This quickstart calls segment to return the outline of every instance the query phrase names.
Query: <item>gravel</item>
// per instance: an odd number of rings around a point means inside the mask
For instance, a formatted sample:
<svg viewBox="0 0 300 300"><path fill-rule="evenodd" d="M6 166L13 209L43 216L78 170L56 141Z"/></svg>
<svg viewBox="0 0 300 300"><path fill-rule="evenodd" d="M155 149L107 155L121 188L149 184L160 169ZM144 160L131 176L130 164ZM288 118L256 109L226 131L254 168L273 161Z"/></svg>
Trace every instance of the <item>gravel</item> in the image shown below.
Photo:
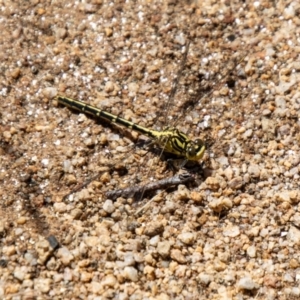
<svg viewBox="0 0 300 300"><path fill-rule="evenodd" d="M46 3L42 1L10 1L1 3L0 84L0 240L0 299L294 299L299 298L300 258L300 212L298 206L300 198L299 111L300 107L299 16L300 4L296 1L135 1L65 1ZM108 191L165 179L178 172L167 163L168 156L138 146L146 141L137 134L59 106L53 99L58 93L81 100L146 127L157 129L175 125L190 137L203 139L208 146L201 171L199 165L195 167L195 182L127 199L121 197L114 201L104 198ZM188 40L191 46L173 99L172 85L181 67Z"/></svg>

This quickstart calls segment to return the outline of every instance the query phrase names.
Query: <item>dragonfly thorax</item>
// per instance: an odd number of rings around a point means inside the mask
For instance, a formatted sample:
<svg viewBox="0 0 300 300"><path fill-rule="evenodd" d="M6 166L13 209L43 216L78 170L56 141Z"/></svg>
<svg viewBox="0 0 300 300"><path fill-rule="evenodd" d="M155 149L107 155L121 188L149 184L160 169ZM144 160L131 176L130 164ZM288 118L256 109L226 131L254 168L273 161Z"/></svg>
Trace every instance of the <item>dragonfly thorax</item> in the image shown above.
<svg viewBox="0 0 300 300"><path fill-rule="evenodd" d="M204 142L200 139L196 139L195 141L190 140L187 135L180 131L176 128L167 128L160 132L153 132L157 143L162 147L164 151L177 155L186 159L195 161L199 160L203 157L205 150L205 146Z"/></svg>

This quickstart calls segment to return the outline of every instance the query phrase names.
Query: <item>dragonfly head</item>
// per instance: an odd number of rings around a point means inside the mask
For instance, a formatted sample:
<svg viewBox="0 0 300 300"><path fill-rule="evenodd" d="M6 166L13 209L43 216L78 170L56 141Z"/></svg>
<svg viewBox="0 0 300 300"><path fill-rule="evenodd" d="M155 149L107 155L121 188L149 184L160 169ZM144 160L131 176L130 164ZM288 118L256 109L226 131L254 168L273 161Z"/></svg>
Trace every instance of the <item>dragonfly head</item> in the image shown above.
<svg viewBox="0 0 300 300"><path fill-rule="evenodd" d="M187 159L192 161L196 161L200 160L203 156L206 148L204 141L200 139L195 139L197 140L191 141L189 142L186 149L186 157Z"/></svg>

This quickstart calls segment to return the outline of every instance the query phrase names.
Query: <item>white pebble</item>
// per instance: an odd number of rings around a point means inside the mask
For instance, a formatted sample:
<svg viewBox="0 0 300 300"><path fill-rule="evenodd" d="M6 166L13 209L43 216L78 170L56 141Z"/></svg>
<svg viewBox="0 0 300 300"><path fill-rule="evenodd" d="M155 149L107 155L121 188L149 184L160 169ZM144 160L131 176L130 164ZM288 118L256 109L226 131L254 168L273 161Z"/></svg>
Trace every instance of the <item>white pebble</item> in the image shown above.
<svg viewBox="0 0 300 300"><path fill-rule="evenodd" d="M114 212L115 211L115 207L112 200L106 200L103 205L103 210L110 214Z"/></svg>
<svg viewBox="0 0 300 300"><path fill-rule="evenodd" d="M20 267L16 266L15 270L14 271L14 277L18 279L19 281L23 281L25 277L28 272L27 267L24 266Z"/></svg>
<svg viewBox="0 0 300 300"><path fill-rule="evenodd" d="M249 246L247 250L247 252L248 256L253 258L256 257L256 247L254 246Z"/></svg>
<svg viewBox="0 0 300 300"><path fill-rule="evenodd" d="M300 245L300 232L296 227L292 226L291 226L287 236L287 239L293 243L298 244L296 245Z"/></svg>
<svg viewBox="0 0 300 300"><path fill-rule="evenodd" d="M170 250L171 246L169 242L167 241L162 241L164 242L159 242L157 248L158 253L164 258L168 257L170 254Z"/></svg>
<svg viewBox="0 0 300 300"><path fill-rule="evenodd" d="M253 290L253 289L257 288L257 283L256 285L254 281L253 281L251 277L243 277L245 278L241 278L238 283L238 287L241 289L249 290Z"/></svg>
<svg viewBox="0 0 300 300"><path fill-rule="evenodd" d="M213 276L206 273L200 273L199 276L199 280L202 284L207 285L211 282L213 281Z"/></svg>
<svg viewBox="0 0 300 300"><path fill-rule="evenodd" d="M68 265L73 259L74 257L68 249L64 247L63 247L59 249L58 248L57 256L61 258L61 260L64 265Z"/></svg>
<svg viewBox="0 0 300 300"><path fill-rule="evenodd" d="M185 244L190 245L194 243L195 238L195 234L190 232L187 232L183 233L178 236L179 240Z"/></svg>
<svg viewBox="0 0 300 300"><path fill-rule="evenodd" d="M114 287L117 282L116 277L114 275L110 274L105 277L104 278L101 282L101 283L103 286L107 286Z"/></svg>
<svg viewBox="0 0 300 300"><path fill-rule="evenodd" d="M240 230L238 226L228 226L228 228L227 226L223 232L223 235L226 236L231 237L235 237L239 235L240 234Z"/></svg>
<svg viewBox="0 0 300 300"><path fill-rule="evenodd" d="M131 281L135 281L134 282L138 281L138 274L137 270L133 267L128 266L124 268L123 275L125 278Z"/></svg>

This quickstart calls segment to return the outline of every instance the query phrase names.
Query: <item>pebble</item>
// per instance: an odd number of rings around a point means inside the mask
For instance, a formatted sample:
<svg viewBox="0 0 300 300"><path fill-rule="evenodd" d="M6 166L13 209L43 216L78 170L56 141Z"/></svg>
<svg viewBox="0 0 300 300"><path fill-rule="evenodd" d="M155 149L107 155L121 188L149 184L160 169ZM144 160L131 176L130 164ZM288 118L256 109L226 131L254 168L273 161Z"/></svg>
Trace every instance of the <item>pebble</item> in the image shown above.
<svg viewBox="0 0 300 300"><path fill-rule="evenodd" d="M48 88L44 88L42 91L42 94L48 99L53 99L57 94L57 89L53 87L46 87Z"/></svg>
<svg viewBox="0 0 300 300"><path fill-rule="evenodd" d="M106 200L103 205L103 210L110 214L112 214L115 210L116 209L112 200Z"/></svg>
<svg viewBox="0 0 300 300"><path fill-rule="evenodd" d="M106 276L102 279L101 284L104 286L113 287L111 288L116 288L117 280L115 276L111 274L110 274Z"/></svg>
<svg viewBox="0 0 300 300"><path fill-rule="evenodd" d="M97 281L92 281L90 284L90 288L92 293L96 295L99 294L103 293L103 287L101 283ZM93 299L95 299L94 297Z"/></svg>
<svg viewBox="0 0 300 300"><path fill-rule="evenodd" d="M204 285L206 286L211 282L213 281L213 276L206 273L200 273L198 276L199 281Z"/></svg>
<svg viewBox="0 0 300 300"><path fill-rule="evenodd" d="M93 276L94 275L90 272L86 272L84 271L80 273L80 280L83 282L90 282Z"/></svg>
<svg viewBox="0 0 300 300"><path fill-rule="evenodd" d="M237 285L240 289L249 290L257 289L258 287L258 285L253 281L251 277L244 277L239 280Z"/></svg>
<svg viewBox="0 0 300 300"><path fill-rule="evenodd" d="M219 189L220 185L218 180L214 177L208 177L205 181L206 184L209 189L214 190L214 191Z"/></svg>
<svg viewBox="0 0 300 300"><path fill-rule="evenodd" d="M53 208L56 212L61 213L63 213L67 211L68 210L68 206L65 203L61 202L56 202L58 203L54 203Z"/></svg>
<svg viewBox="0 0 300 300"><path fill-rule="evenodd" d="M178 236L179 240L185 244L190 245L192 245L194 243L195 239L195 234L191 232L186 232L184 233L183 233Z"/></svg>
<svg viewBox="0 0 300 300"><path fill-rule="evenodd" d="M170 257L171 255L171 258L179 263L184 264L186 263L186 259L182 253L179 249L172 249L171 252Z"/></svg>
<svg viewBox="0 0 300 300"><path fill-rule="evenodd" d="M249 246L247 249L247 255L252 258L256 257L256 247L254 246Z"/></svg>
<svg viewBox="0 0 300 300"><path fill-rule="evenodd" d="M260 169L258 165L254 164L250 164L248 168L248 172L252 177L257 178L260 176Z"/></svg>
<svg viewBox="0 0 300 300"><path fill-rule="evenodd" d="M159 242L157 248L158 253L164 258L167 258L170 254L171 245L170 242L166 241L161 241L163 242Z"/></svg>
<svg viewBox="0 0 300 300"><path fill-rule="evenodd" d="M16 278L20 281L23 281L28 272L28 268L26 266L22 266L22 267L17 266L15 269L13 274L15 278Z"/></svg>
<svg viewBox="0 0 300 300"><path fill-rule="evenodd" d="M300 230L293 226L291 226L288 232L287 239L291 242L299 246L300 244Z"/></svg>
<svg viewBox="0 0 300 300"><path fill-rule="evenodd" d="M126 267L125 267L122 274L124 277L125 278L129 280L134 282L138 281L138 274L137 270L133 267L128 266Z"/></svg>
<svg viewBox="0 0 300 300"><path fill-rule="evenodd" d="M291 198L290 200L290 192L288 191L283 191L279 193L276 196L276 197L279 201L286 202L290 202Z"/></svg>
<svg viewBox="0 0 300 300"><path fill-rule="evenodd" d="M16 252L16 247L13 245L9 245L11 246L4 246L2 247L2 251L3 255L10 256L14 255Z"/></svg>
<svg viewBox="0 0 300 300"><path fill-rule="evenodd" d="M64 28L57 28L55 34L55 35L57 39L62 39L66 38L67 34L67 30Z"/></svg>
<svg viewBox="0 0 300 300"><path fill-rule="evenodd" d="M244 182L243 183L243 178L240 176L238 176L229 181L228 186L229 187L235 190L240 189L242 187Z"/></svg>
<svg viewBox="0 0 300 300"><path fill-rule="evenodd" d="M164 226L161 222L153 221L154 222L150 222L145 229L145 232L144 230L145 235L152 237L152 236L160 234L164 231Z"/></svg>
<svg viewBox="0 0 300 300"><path fill-rule="evenodd" d="M103 236L85 236L87 237L83 237L85 238L83 239L86 245L92 248L98 246L100 242L101 241L103 240Z"/></svg>
<svg viewBox="0 0 300 300"><path fill-rule="evenodd" d="M231 238L236 237L240 235L240 230L238 226L234 226L228 225L230 226L225 227L223 231L223 234L224 236L233 237Z"/></svg>
<svg viewBox="0 0 300 300"><path fill-rule="evenodd" d="M232 208L233 204L232 200L229 198L225 198L221 197L223 198L213 199L213 200L209 202L209 206L214 212L219 213L225 210L230 209Z"/></svg>
<svg viewBox="0 0 300 300"><path fill-rule="evenodd" d="M35 279L34 280L34 288L35 290L45 294L49 292L51 288L51 280L48 278L37 278Z"/></svg>
<svg viewBox="0 0 300 300"><path fill-rule="evenodd" d="M69 265L70 263L74 258L74 257L71 253L66 247L61 247L63 248L59 248L57 252L57 255L61 260L64 265Z"/></svg>

